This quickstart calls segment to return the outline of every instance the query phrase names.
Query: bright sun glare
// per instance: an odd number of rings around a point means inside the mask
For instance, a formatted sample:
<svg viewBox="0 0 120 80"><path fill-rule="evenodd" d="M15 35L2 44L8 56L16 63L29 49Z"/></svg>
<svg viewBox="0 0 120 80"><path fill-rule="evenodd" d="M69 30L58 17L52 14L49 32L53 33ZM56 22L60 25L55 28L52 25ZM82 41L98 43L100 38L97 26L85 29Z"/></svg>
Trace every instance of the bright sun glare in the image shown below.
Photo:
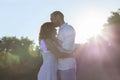
<svg viewBox="0 0 120 80"><path fill-rule="evenodd" d="M100 34L103 27L102 27L105 22L105 19L103 15L102 14L95 11L89 11L91 12L87 12L86 14L83 14L85 15L81 17L77 17L74 21L74 24L78 24L76 26L76 42L79 43L85 43L87 40L88 39L91 37L98 36L96 35Z"/></svg>

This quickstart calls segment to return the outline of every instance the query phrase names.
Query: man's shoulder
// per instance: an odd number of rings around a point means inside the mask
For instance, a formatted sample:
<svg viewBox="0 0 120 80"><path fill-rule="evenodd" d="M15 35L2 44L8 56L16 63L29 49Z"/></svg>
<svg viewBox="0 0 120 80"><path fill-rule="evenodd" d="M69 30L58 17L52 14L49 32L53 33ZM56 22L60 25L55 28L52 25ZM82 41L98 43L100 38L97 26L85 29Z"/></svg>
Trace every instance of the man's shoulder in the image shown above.
<svg viewBox="0 0 120 80"><path fill-rule="evenodd" d="M64 28L65 29L74 29L73 26L67 23L65 23Z"/></svg>

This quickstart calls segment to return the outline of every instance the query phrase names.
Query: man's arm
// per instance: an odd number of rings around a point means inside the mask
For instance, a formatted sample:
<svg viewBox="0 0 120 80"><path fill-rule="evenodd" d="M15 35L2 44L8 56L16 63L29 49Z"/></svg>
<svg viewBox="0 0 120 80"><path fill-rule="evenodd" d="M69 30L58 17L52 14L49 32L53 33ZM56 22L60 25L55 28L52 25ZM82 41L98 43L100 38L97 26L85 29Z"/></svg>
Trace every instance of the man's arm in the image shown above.
<svg viewBox="0 0 120 80"><path fill-rule="evenodd" d="M46 39L46 42L48 50L50 50L55 56L59 58L63 58L72 57L74 55L72 54L67 54L69 53L59 51L59 48L58 50L57 46L54 45L53 41L52 41L48 39Z"/></svg>

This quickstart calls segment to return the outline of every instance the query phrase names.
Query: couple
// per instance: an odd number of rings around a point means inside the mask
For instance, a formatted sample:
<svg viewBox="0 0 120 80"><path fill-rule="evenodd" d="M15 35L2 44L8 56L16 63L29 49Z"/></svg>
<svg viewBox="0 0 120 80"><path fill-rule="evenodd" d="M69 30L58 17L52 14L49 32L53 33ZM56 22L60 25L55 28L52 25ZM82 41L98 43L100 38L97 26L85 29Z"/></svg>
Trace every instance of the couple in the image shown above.
<svg viewBox="0 0 120 80"><path fill-rule="evenodd" d="M72 26L68 25L64 20L64 15L59 11L53 11L55 12L51 13L51 22L47 22L42 25L40 30L39 37L39 41L42 57L43 55L43 63L41 67L39 72L38 73L38 80L76 80L76 65L75 58L73 56L74 47L75 35L75 31ZM57 35L56 28L57 27L58 27L59 25L59 31Z"/></svg>

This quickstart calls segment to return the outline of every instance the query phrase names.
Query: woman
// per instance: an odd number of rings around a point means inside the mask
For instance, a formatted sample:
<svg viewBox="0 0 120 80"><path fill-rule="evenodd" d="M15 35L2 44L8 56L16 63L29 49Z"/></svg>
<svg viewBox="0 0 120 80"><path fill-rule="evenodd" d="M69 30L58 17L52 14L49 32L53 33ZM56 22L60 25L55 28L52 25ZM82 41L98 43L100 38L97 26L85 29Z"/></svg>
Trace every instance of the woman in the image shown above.
<svg viewBox="0 0 120 80"><path fill-rule="evenodd" d="M66 57L70 57L71 55L64 54L60 53L57 47L61 46L60 45L60 42L57 40L56 35L56 31L55 27L57 27L51 22L48 22L44 23L41 27L41 29L39 35L39 41L42 57L43 55L43 63L38 74L38 80L57 80L57 58L62 57L62 58Z"/></svg>

